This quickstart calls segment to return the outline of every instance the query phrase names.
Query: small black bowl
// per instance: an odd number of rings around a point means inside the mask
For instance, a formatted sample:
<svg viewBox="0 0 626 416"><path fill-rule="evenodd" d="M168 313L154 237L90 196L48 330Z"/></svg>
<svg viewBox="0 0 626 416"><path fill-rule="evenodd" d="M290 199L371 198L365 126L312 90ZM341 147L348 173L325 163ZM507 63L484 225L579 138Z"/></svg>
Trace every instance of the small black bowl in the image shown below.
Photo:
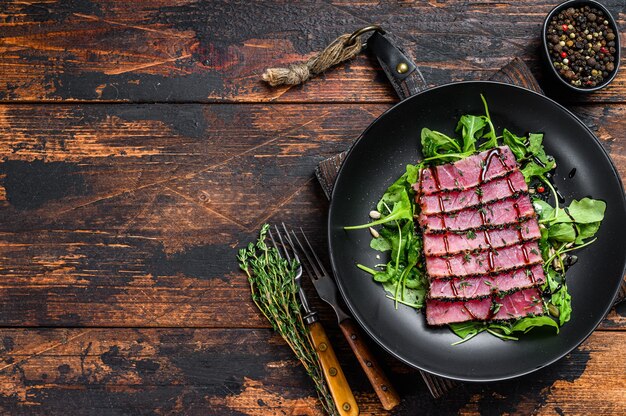
<svg viewBox="0 0 626 416"><path fill-rule="evenodd" d="M542 30L542 41L544 49L545 58L548 65L559 82L570 90L582 93L586 93L596 91L605 87L614 79L619 69L621 55L620 46L620 34L615 20L609 11L601 4L592 0L569 0L555 7L547 16L544 22ZM602 84L587 88L574 86L562 77L553 65L548 46L547 32L549 23L553 17L562 11L568 8L573 7L577 8L583 6L589 6L600 10L605 14L606 19L616 35L615 40L614 38L616 51L615 55L614 68L609 74Z"/></svg>

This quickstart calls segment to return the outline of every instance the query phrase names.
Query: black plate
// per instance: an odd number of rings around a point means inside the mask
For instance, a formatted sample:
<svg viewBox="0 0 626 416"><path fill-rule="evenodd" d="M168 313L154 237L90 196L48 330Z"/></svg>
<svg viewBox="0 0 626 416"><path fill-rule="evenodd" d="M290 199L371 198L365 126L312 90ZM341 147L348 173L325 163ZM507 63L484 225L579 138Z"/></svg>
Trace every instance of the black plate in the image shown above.
<svg viewBox="0 0 626 416"><path fill-rule="evenodd" d="M492 381L506 379L526 374L554 362L575 348L590 335L611 308L626 266L626 202L620 178L610 159L593 133L569 111L546 97L522 88L494 82L464 82L446 85L425 91L398 104L378 118L362 135L350 151L339 173L330 204L328 237L332 264L340 290L351 312L368 334L390 353L407 364L444 377L467 381ZM370 234L367 230L344 231L342 226L369 222L368 214L389 185L404 172L406 164L415 163L420 158L419 133L423 126L451 134L461 114L483 114L480 93L487 98L492 119L499 133L504 126L515 133L543 132L546 151L557 159L555 182L568 202L588 196L607 202L605 219L597 235L599 241L578 252L579 260L566 274L573 301L572 319L555 335L552 329L537 328L516 342L506 342L484 333L461 345L451 346L458 339L448 328L427 328L423 314L401 304L395 311L393 301L386 298L383 288L368 275L355 267L356 263L371 265L384 262L376 258L377 252L369 248ZM574 168L578 169L571 180L568 174Z"/></svg>

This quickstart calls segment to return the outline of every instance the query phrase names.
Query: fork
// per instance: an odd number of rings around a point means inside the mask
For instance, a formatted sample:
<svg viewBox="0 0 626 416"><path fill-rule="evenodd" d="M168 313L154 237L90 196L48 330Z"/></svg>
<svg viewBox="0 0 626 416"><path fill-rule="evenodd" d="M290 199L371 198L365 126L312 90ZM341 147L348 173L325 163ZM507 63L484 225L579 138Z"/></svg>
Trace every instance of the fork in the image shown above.
<svg viewBox="0 0 626 416"><path fill-rule="evenodd" d="M386 410L390 410L400 403L400 397L369 349L364 342L364 338L355 323L340 306L337 296L337 287L312 247L301 227L300 232L303 239L304 245L292 229L291 236L297 244L297 248L307 261L302 263L320 297L332 307L336 313L339 325L346 339L367 376L381 403Z"/></svg>
<svg viewBox="0 0 626 416"><path fill-rule="evenodd" d="M301 284L302 270L302 265L292 240L283 223L284 235L279 231L278 226L273 227L279 241L280 245L276 243L271 228L268 233L269 237L279 256L284 257L291 262L291 255L299 264L294 279L304 313L303 320L307 325L312 343L315 348L322 370L335 405L340 415L345 416L354 416L360 414L355 398L324 329L319 320L316 312L311 309Z"/></svg>

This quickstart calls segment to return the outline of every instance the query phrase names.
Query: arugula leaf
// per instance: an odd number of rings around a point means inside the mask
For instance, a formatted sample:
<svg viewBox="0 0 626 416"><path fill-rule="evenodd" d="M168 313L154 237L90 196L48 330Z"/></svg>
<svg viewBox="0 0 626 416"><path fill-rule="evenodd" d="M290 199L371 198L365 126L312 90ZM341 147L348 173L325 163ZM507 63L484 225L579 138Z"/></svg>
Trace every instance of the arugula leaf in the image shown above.
<svg viewBox="0 0 626 416"><path fill-rule="evenodd" d="M564 283L561 288L557 292L552 295L551 299L551 303L557 307L559 311L559 323L561 326L570 320L572 310L571 301L571 296L568 292L567 287Z"/></svg>
<svg viewBox="0 0 626 416"><path fill-rule="evenodd" d="M543 134L539 133L530 133L528 140L528 152L533 155L540 159L542 163L549 164L551 161L553 165L554 163L552 158L546 155L543 145Z"/></svg>
<svg viewBox="0 0 626 416"><path fill-rule="evenodd" d="M483 130L487 124L483 116L462 115L456 127L456 132L460 132L463 140L463 145L462 152L476 152L475 142L483 135Z"/></svg>
<svg viewBox="0 0 626 416"><path fill-rule="evenodd" d="M396 298L396 291L401 282L397 281L398 282L387 282L383 283L384 290L390 294L387 297L400 303L420 310L424 305L426 294L426 290L424 287L414 288L405 287L403 293L399 293Z"/></svg>
<svg viewBox="0 0 626 416"><path fill-rule="evenodd" d="M534 161L529 161L526 165L522 167L521 171L527 183L530 182L533 177L543 177L545 174L553 169L553 165L548 165L542 166L538 164Z"/></svg>
<svg viewBox="0 0 626 416"><path fill-rule="evenodd" d="M483 137L489 139L479 147L479 150L484 150L497 147L498 145L497 137L496 135L494 126L491 120L487 103L483 95L481 93L481 99L483 103L485 111L485 115L483 118L489 127L489 132L485 133Z"/></svg>
<svg viewBox="0 0 626 416"><path fill-rule="evenodd" d="M428 289L428 282L424 274L419 272L416 268L413 268L407 277L405 284L407 288L414 289Z"/></svg>
<svg viewBox="0 0 626 416"><path fill-rule="evenodd" d="M559 286L563 284L563 279L561 275L554 270L549 264L544 267L547 269L545 274L546 278L546 282L544 285L544 289L548 288L550 292L555 292Z"/></svg>
<svg viewBox="0 0 626 416"><path fill-rule="evenodd" d="M343 228L346 230L351 230L367 228L373 226L379 225L387 223L391 221L405 219L412 219L413 215L413 208L407 197L405 200L404 198L399 201L394 203L393 208L390 214L378 220L369 223L353 226L347 226Z"/></svg>
<svg viewBox="0 0 626 416"><path fill-rule="evenodd" d="M554 208L546 202L540 199L534 199L532 202L535 210L540 220L545 220L549 219L553 216Z"/></svg>
<svg viewBox="0 0 626 416"><path fill-rule="evenodd" d="M508 146L516 157L517 160L523 159L527 153L527 149L525 144L526 138L517 136L505 128L503 131L503 140L504 144Z"/></svg>
<svg viewBox="0 0 626 416"><path fill-rule="evenodd" d="M414 206L412 202L414 193L412 186L417 180L417 176L419 173L419 167L414 165L407 165L405 173L388 188L377 205L377 210L383 214L382 218L368 223L354 226L347 226L343 228L347 230L361 229L388 223L392 221L405 220L409 220L412 222L413 218Z"/></svg>
<svg viewBox="0 0 626 416"><path fill-rule="evenodd" d="M527 183L534 177L544 177L546 173L554 169L556 165L554 159L546 154L542 143L543 141L543 134L531 133L529 136L526 157L530 157L531 159L526 165L522 167L522 172Z"/></svg>
<svg viewBox="0 0 626 416"><path fill-rule="evenodd" d="M411 186L416 183L417 183L419 175L419 173L423 166L420 164L414 165L410 165L410 164L406 166L406 171L404 175L403 176L405 182L405 186L413 187Z"/></svg>
<svg viewBox="0 0 626 416"><path fill-rule="evenodd" d="M457 140L446 135L440 132L431 130L427 128L422 128L421 135L422 153L426 159L427 158L453 153L457 153L461 152L461 147Z"/></svg>

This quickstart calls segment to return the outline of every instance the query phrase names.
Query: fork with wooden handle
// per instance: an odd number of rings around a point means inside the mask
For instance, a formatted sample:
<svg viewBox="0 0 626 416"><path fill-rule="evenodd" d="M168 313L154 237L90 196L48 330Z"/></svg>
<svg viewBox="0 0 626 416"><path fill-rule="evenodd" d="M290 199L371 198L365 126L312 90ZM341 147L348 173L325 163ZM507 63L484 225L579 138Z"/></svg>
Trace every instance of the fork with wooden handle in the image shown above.
<svg viewBox="0 0 626 416"><path fill-rule="evenodd" d="M275 225L276 233L285 256L290 262L291 254L300 265L296 272L294 280L298 289L298 293L304 314L302 318L308 327L310 337L315 348L319 361L330 392L338 412L343 416L355 416L359 414L358 406L330 342L323 327L319 321L316 312L312 311L301 285L302 265L292 240L283 223L285 230L284 236ZM282 257L281 250L277 244L270 228L269 235L273 245Z"/></svg>
<svg viewBox="0 0 626 416"><path fill-rule="evenodd" d="M363 370L366 374L381 403L386 410L390 410L399 404L400 399L398 394L365 343L365 339L355 323L343 310L339 305L337 297L337 289L335 283L325 269L312 247L302 229L300 231L304 245L292 229L291 234L292 239L296 242L298 250L307 260L302 263L307 273L310 277L320 297L333 308L337 316L340 327L345 337L356 356Z"/></svg>

